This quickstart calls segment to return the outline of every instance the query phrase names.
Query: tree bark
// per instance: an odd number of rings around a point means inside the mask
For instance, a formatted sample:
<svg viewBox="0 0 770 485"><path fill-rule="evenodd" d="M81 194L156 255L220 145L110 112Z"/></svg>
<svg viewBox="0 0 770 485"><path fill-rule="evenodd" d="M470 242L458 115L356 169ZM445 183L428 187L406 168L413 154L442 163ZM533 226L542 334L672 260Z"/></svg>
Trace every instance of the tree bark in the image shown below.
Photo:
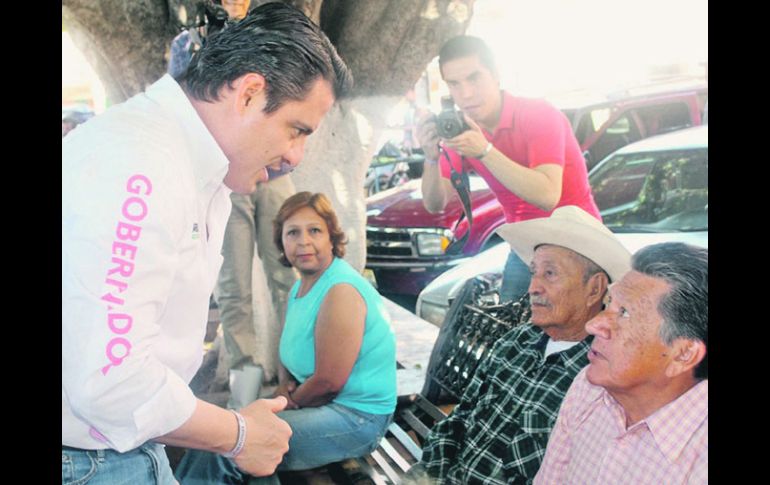
<svg viewBox="0 0 770 485"><path fill-rule="evenodd" d="M338 209L344 212L340 222L350 228L350 259L358 269L363 269L365 236L362 224L365 212L362 187L375 142L384 126L384 114L417 80L444 41L465 31L472 15L473 0L286 0L320 24L354 73L355 85L353 98L339 104L324 123L324 131L313 136L304 161L294 176L298 190L333 191ZM76 43L103 81L110 103L118 103L142 91L165 73L168 46L183 25L190 25L195 15L197 2L192 0L62 0L62 18ZM333 167L334 181L327 177L327 167ZM254 0L252 7L268 1Z"/></svg>
<svg viewBox="0 0 770 485"><path fill-rule="evenodd" d="M387 113L417 81L444 41L465 31L471 18L474 0L285 0L302 11L321 26L353 72L355 83L353 97L337 103L308 142L303 162L292 175L297 190L324 192L331 198L349 241L345 258L358 270L363 270L365 263L365 205L363 188L366 172L385 124ZM116 104L142 91L166 72L167 52L171 41L184 25L190 25L195 15L197 1L191 0L62 0L62 13L64 24L103 82L110 102ZM254 296L259 301L269 301L269 293ZM267 1L252 0L252 8Z"/></svg>

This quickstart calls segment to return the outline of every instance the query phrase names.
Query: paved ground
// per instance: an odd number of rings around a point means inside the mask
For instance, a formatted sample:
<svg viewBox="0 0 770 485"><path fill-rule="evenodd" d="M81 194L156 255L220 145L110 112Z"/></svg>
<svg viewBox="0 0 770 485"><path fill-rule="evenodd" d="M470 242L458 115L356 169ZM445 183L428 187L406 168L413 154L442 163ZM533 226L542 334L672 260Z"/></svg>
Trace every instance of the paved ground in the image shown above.
<svg viewBox="0 0 770 485"><path fill-rule="evenodd" d="M417 296L396 294L386 293L380 293L384 298L388 299L402 307L412 313L416 313L416 308Z"/></svg>
<svg viewBox="0 0 770 485"><path fill-rule="evenodd" d="M420 392L424 382L428 363L433 346L439 332L439 328L409 312L385 298L386 306L391 315L393 328L396 335L396 354L397 362L404 367L397 370L397 377L398 395L403 395Z"/></svg>

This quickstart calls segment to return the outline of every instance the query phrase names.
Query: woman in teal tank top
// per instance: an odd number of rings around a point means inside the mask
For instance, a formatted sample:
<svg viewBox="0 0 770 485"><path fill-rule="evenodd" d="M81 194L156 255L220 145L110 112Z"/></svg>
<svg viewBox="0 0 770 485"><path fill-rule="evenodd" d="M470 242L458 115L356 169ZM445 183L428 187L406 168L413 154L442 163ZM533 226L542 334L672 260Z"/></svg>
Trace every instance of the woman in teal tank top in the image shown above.
<svg viewBox="0 0 770 485"><path fill-rule="evenodd" d="M396 374L395 339L382 298L368 281L343 260L345 238L328 198L321 193L300 192L287 199L280 209L274 222L274 240L282 254L281 263L297 269L301 277L289 294L285 323L280 342L279 387L275 394L286 397L289 405L277 414L293 428L288 450L277 470L303 470L350 458L366 455L375 449L391 421L396 402ZM227 457L191 450L185 458L185 483L239 483L248 477Z"/></svg>
<svg viewBox="0 0 770 485"><path fill-rule="evenodd" d="M325 195L301 192L284 201L274 223L274 239L283 256L282 263L295 267L301 275L289 294L285 323L280 342L280 380L277 394L288 398L287 411L278 414L290 424L294 433L289 444L290 449L278 469L299 469L316 467L331 462L367 454L375 448L390 422L396 403L396 375L395 338L381 297L368 281L343 260L345 239L329 200Z"/></svg>

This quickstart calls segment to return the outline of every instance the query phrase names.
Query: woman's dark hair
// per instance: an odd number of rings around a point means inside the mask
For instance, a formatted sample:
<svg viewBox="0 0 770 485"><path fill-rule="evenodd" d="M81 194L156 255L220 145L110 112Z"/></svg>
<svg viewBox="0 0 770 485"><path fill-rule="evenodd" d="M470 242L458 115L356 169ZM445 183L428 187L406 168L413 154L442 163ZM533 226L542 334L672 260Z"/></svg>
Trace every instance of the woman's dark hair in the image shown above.
<svg viewBox="0 0 770 485"><path fill-rule="evenodd" d="M281 254L279 261L286 267L292 267L284 253L282 238L283 224L295 213L302 208L310 207L324 220L327 226L332 244L334 256L342 258L345 253L345 245L347 241L341 228L336 214L328 197L321 193L313 193L303 190L286 199L273 222L273 235L276 246Z"/></svg>

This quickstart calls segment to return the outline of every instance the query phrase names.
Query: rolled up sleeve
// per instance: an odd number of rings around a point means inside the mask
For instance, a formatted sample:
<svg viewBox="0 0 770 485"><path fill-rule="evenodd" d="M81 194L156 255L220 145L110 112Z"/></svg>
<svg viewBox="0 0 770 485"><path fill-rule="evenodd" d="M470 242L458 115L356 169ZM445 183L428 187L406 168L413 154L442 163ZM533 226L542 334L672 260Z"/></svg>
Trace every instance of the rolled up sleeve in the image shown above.
<svg viewBox="0 0 770 485"><path fill-rule="evenodd" d="M62 362L63 421L66 403L74 416L90 427L92 437L121 452L132 449L149 440L178 428L192 415L197 401L185 379L158 358L158 347L169 343L161 338L159 319L164 312L178 261L178 241L181 226L174 218L174 203L171 191L165 189L162 175L122 171L112 166L114 176L108 177L97 168L85 172L80 181L69 181L71 185L80 182L84 186L81 194L68 193L62 207Z"/></svg>

